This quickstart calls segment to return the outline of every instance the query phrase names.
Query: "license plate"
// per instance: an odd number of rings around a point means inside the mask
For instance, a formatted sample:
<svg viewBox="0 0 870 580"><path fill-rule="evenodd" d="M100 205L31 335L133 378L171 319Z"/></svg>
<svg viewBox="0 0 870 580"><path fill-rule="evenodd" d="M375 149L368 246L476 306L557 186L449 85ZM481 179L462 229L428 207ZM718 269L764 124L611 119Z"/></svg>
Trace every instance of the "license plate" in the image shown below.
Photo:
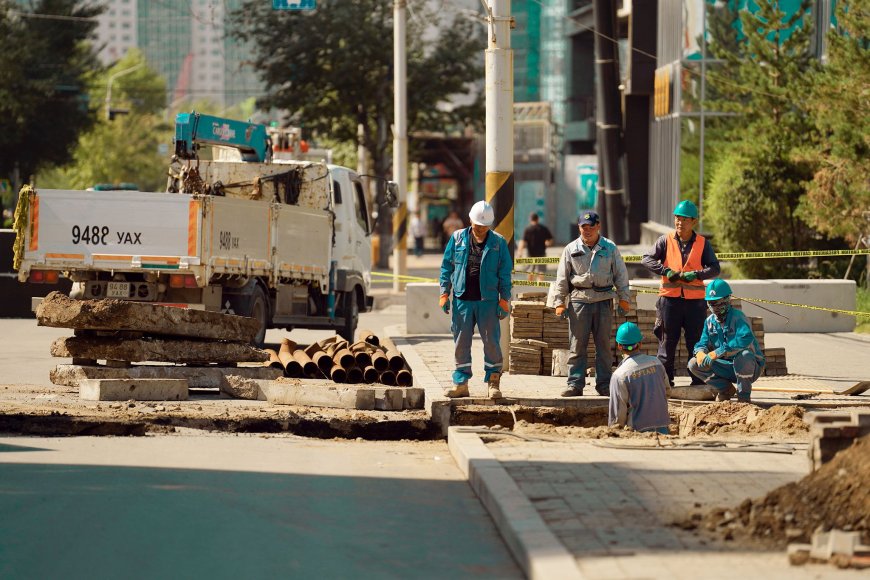
<svg viewBox="0 0 870 580"><path fill-rule="evenodd" d="M129 298L130 284L125 282L108 282L107 287L107 298Z"/></svg>

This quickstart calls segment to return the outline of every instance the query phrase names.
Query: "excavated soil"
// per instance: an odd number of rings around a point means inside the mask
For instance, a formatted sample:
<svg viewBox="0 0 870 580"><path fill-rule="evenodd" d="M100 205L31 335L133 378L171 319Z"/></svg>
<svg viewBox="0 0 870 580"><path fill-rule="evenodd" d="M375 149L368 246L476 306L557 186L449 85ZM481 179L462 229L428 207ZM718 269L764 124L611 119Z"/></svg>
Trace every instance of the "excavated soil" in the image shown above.
<svg viewBox="0 0 870 580"><path fill-rule="evenodd" d="M561 426L542 423L531 423L520 420L513 426L513 432L522 435L533 437L539 437L569 439L607 439L611 438L630 439L649 439L653 440L664 437L668 438L673 437L649 432L643 433L631 430L615 428L610 428L606 426L587 427L575 426Z"/></svg>
<svg viewBox="0 0 870 580"><path fill-rule="evenodd" d="M804 438L808 432L809 427L804 421L804 408L796 406L777 405L765 410L752 404L727 401L678 410L675 417L680 437L695 437L709 435L738 434L765 435L775 439L785 436Z"/></svg>

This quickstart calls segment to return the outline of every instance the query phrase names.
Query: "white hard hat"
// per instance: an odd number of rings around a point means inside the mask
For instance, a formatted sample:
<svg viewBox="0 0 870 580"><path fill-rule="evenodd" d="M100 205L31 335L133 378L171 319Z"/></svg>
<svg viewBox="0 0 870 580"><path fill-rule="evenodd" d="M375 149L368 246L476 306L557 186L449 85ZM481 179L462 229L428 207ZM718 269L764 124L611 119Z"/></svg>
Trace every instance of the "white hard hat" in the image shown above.
<svg viewBox="0 0 870 580"><path fill-rule="evenodd" d="M473 205L469 213L469 217L472 224L484 226L491 226L494 221L494 211L492 206L485 201L479 201Z"/></svg>

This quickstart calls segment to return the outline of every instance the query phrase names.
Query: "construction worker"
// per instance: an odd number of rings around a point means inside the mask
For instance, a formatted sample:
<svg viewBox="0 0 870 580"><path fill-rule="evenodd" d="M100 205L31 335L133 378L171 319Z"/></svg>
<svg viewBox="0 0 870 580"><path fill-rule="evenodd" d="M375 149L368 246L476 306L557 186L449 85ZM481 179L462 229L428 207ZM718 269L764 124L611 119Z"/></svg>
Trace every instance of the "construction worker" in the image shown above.
<svg viewBox="0 0 870 580"><path fill-rule="evenodd" d="M686 349L689 354L700 337L706 313L703 281L717 277L720 271L719 263L713 250L704 237L694 232L698 219L698 207L688 199L678 203L674 211L675 232L659 236L651 251L643 256L642 263L650 272L661 276L661 285L656 306L657 314L654 333L659 339L658 357L665 367L671 387L674 383L676 352L681 333L684 332ZM692 385L701 384L693 376Z"/></svg>
<svg viewBox="0 0 870 580"><path fill-rule="evenodd" d="M613 360L610 341L613 315L613 298L618 297L618 313L623 317L630 309L629 281L626 266L615 244L610 240L600 235L600 217L595 211L585 211L579 219L580 237L569 243L563 250L557 270L554 303L557 316L568 316L571 354L568 360L568 371L567 388L560 394L565 397L582 395L585 382L587 363L587 348L590 332L593 336L596 349L596 391L603 396L608 396Z"/></svg>
<svg viewBox="0 0 870 580"><path fill-rule="evenodd" d="M742 311L731 307L732 290L729 284L721 279L715 279L707 285L705 295L706 303L712 314L704 321L702 334L693 351L694 357L689 360L688 369L691 374L717 390L716 401L728 401L736 393L739 402L750 402L752 383L758 379L765 364L765 357L755 337L750 323ZM735 381L737 385L736 391L734 385Z"/></svg>
<svg viewBox="0 0 870 580"><path fill-rule="evenodd" d="M445 390L445 396L451 398L469 396L468 382L472 375L471 342L476 324L484 345L484 381L488 383L488 393L490 398L501 398L500 381L503 359L500 343L500 320L506 317L510 310L512 261L505 238L491 230L494 219L494 210L488 202L481 201L474 204L469 213L471 227L455 231L448 240L441 265L439 306L449 315L451 292L453 299L452 329L455 345L455 369L453 373L453 387Z"/></svg>
<svg viewBox="0 0 870 580"><path fill-rule="evenodd" d="M638 431L654 431L668 435L669 418L667 399L668 378L663 365L656 357L640 353L639 347L643 337L639 328L634 322L624 322L616 332L616 341L618 350L624 357L620 365L614 372L610 380L609 426L628 427Z"/></svg>
<svg viewBox="0 0 870 580"><path fill-rule="evenodd" d="M553 244L553 237L549 229L545 226L539 223L539 215L534 211L530 216L530 223L524 231L523 236L518 245L518 252L522 253L526 249L528 257L546 257L546 248ZM528 281L543 281L543 276L546 271L546 264L531 264L528 268Z"/></svg>

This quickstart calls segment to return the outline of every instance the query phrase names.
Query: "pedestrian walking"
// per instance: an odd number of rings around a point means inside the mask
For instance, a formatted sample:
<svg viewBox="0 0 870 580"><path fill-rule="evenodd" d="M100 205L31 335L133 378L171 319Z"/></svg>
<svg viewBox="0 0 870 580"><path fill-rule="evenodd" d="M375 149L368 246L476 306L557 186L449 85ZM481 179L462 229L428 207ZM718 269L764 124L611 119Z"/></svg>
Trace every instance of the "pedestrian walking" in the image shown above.
<svg viewBox="0 0 870 580"><path fill-rule="evenodd" d="M612 427L628 427L638 431L654 431L668 435L670 422L667 399L668 378L663 365L658 358L640 353L640 347L643 337L639 328L634 322L625 322L618 329L616 335L617 348L624 357L611 377L608 425Z"/></svg>
<svg viewBox="0 0 870 580"><path fill-rule="evenodd" d="M587 346L592 333L596 349L596 391L602 396L608 396L613 362L610 340L613 315L613 299L618 298L618 313L622 316L628 313L630 306L629 281L626 267L618 249L612 241L600 235L600 217L595 211L586 211L579 220L580 236L565 247L560 258L555 285L556 316L568 316L571 354L568 360L568 371L567 388L562 392L562 396L579 396L583 394L587 363Z"/></svg>
<svg viewBox="0 0 870 580"><path fill-rule="evenodd" d="M706 314L704 298L704 280L716 278L720 272L720 266L714 251L705 238L694 231L698 218L698 207L690 201L684 200L677 205L674 211L675 231L659 237L650 251L643 256L642 263L649 271L661 277L661 284L656 305L657 314L654 333L659 340L658 357L665 367L671 387L674 383L676 350L683 332L687 353L691 356L692 350L700 337ZM692 385L702 384L697 378L692 377Z"/></svg>
<svg viewBox="0 0 870 580"><path fill-rule="evenodd" d="M451 236L457 231L464 228L464 224L458 213L454 209L442 223L443 244L441 248L445 248Z"/></svg>
<svg viewBox="0 0 870 580"><path fill-rule="evenodd" d="M688 369L691 375L717 390L716 401L728 401L736 392L738 402L751 402L751 386L760 376L766 361L749 321L743 312L731 306L732 289L725 280L715 279L707 285L705 295L706 302L711 313L704 322L701 336L693 351L694 358L689 359Z"/></svg>
<svg viewBox="0 0 870 580"><path fill-rule="evenodd" d="M453 307L451 328L455 344L455 369L452 376L454 386L445 390L444 395L450 398L469 396L468 382L472 375L471 342L476 325L484 346L484 380L488 385L488 396L501 399L500 380L503 363L503 356L500 345L500 320L505 318L510 311L512 261L505 238L490 229L494 221L494 210L488 202L480 201L473 206L469 214L471 227L455 231L448 241L443 258L440 277L440 306L445 313L450 314L451 298Z"/></svg>
<svg viewBox="0 0 870 580"><path fill-rule="evenodd" d="M549 229L544 225L539 223L539 218L538 214L533 212L530 216L530 224L525 228L522 239L519 242L518 249L521 253L525 250L528 257L546 257L546 248L553 244L553 237ZM543 276L546 271L546 264L530 264L528 271L528 281L543 281Z"/></svg>
<svg viewBox="0 0 870 580"><path fill-rule="evenodd" d="M414 252L416 257L421 257L423 253L426 231L425 223L421 220L419 212L414 212L409 226L410 232L414 240Z"/></svg>

